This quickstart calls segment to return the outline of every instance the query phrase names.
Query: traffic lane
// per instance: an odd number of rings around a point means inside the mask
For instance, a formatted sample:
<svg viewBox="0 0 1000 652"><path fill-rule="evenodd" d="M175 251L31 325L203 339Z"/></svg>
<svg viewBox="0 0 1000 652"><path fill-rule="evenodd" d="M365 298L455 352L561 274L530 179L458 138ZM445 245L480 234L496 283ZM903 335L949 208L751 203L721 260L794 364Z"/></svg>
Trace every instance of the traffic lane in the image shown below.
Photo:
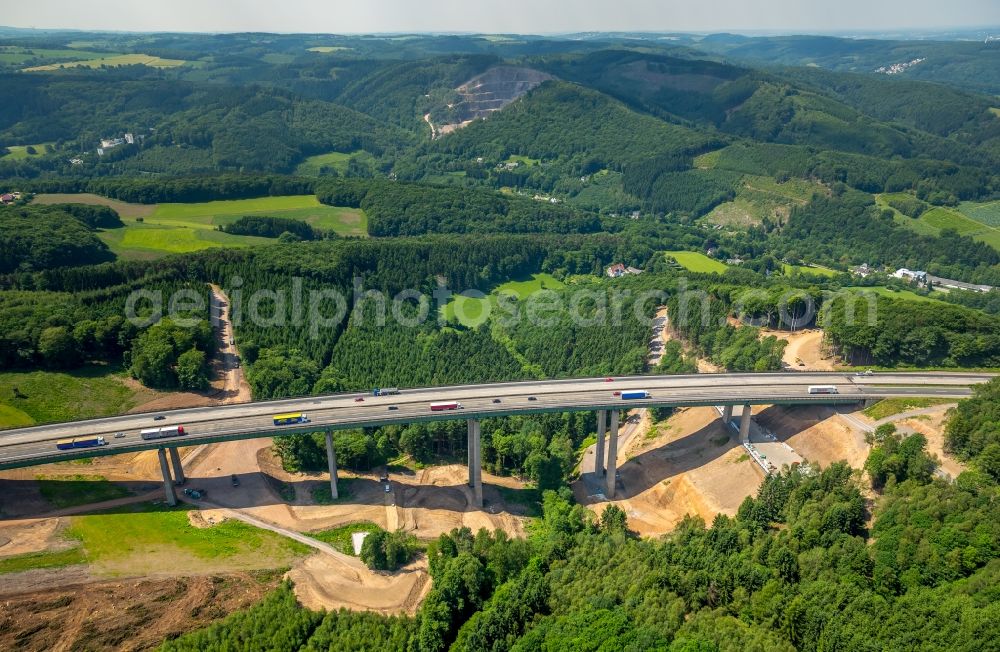
<svg viewBox="0 0 1000 652"><path fill-rule="evenodd" d="M403 422L426 415L429 410L428 404L421 400L374 403L366 401L362 403L351 402L340 406L316 409L307 413L312 425L340 426L344 421L363 426L369 421L384 422L388 405L397 405L393 417ZM614 409L617 399L609 388L605 387L606 395L603 391L596 397L594 391L557 394L538 394L532 402L527 396L507 397L498 404L489 399L464 399L465 408L477 411L508 411L513 403L517 411L530 411L532 407L588 407L599 406ZM163 421L163 425L183 425L188 432L188 438L200 434L213 434L251 430L280 433L269 416L259 416L218 418L210 422L173 424ZM695 400L710 398L721 403L757 399L761 391L767 392L767 399L791 398L809 396L807 385L790 394L781 394L788 389L784 384L767 387L754 387L753 395L720 397L715 392L704 392L702 388L671 389L670 401L686 399ZM865 395L873 397L925 395L964 397L970 394L969 390L956 391L952 388L868 388L843 385L838 388L838 396ZM95 431L82 428L70 436L104 436L112 447L130 446L139 436L137 431L126 431L126 437L120 439L113 437L116 431ZM6 442L0 445L0 450L7 450L17 446L38 443L50 444L61 437L36 437L26 442ZM624 410L632 405L656 404L665 398L652 391L652 399L633 400L620 404ZM292 424L286 428L292 432L298 424Z"/></svg>
<svg viewBox="0 0 1000 652"><path fill-rule="evenodd" d="M112 444L116 444L114 435L118 432L124 432L127 438L138 435L138 431L143 429L181 425L191 433L198 432L205 424L220 423L230 424L234 427L245 426L260 427L265 421L269 429L274 427L272 419L274 415L269 411L262 415L231 414L220 409L217 417L207 421L185 422L169 420L157 421L150 425L146 420L131 424L116 421L112 424L103 424L99 422L86 422L71 429L60 428L34 433L27 439L0 439L0 448L39 441L49 442L64 438L91 436L104 436ZM333 423L328 417L337 417L350 420L362 420L373 411L388 410L389 406L396 405L400 416L411 416L428 411L430 402L423 398L400 395L388 397L367 398L359 402L353 399L330 405L315 401L310 402L312 410L298 410L316 423ZM546 405L554 403L575 405L581 401L585 402L596 395L615 401L621 399L613 394L630 388L603 382L598 388L572 392L542 393L513 396L472 398L462 397L454 399L468 406L482 404L485 400L491 405L504 405L519 401L531 402L529 395ZM651 390L653 396L668 390L672 396L693 394L704 395L704 387L687 387ZM774 391L787 388L786 384L766 386L755 386L755 391ZM852 385L841 385L843 393L855 391ZM96 426L113 427L105 430ZM434 397L441 401L449 399ZM805 385L800 390L807 391ZM502 402L493 403L494 399Z"/></svg>
<svg viewBox="0 0 1000 652"><path fill-rule="evenodd" d="M148 415L116 417L106 419L17 430L0 437L0 447L66 438L103 435L111 439L118 432L125 432L172 424L193 425L223 421L234 423L239 419L270 419L274 412L275 403L252 404L198 409L200 419L180 421L189 411L165 411L172 418L159 421L152 420ZM862 390L873 391L865 385L856 383L857 378L840 374L765 374L679 377L675 376L647 377L609 383L602 378L572 383L562 382L554 388L545 383L531 387L535 396L566 396L572 389L576 393L604 392L613 387L618 391L630 389L647 389L653 392L686 392L716 387L723 378L730 384L736 379L748 381L743 385L761 390L777 387L801 387L807 382L841 380L837 385L842 388L856 386ZM424 405L435 400L456 400L468 402L482 397L509 400L524 398L524 394L511 395L512 386L505 386L507 393L487 392L481 388L455 396L445 396L437 389L407 390L397 395L379 397L365 396L363 402L367 408L393 405ZM356 407L359 393L328 398L313 398L279 402L285 411L311 413L340 410L350 415L351 408ZM951 391L925 387L908 391L897 386L893 391L907 395L925 393L939 395ZM911 381L919 379L939 381L948 376L930 375L896 375L894 383L903 378ZM712 383L695 383L691 381L713 377ZM516 383L519 388L526 389L523 383ZM683 379L687 384L677 385Z"/></svg>
<svg viewBox="0 0 1000 652"><path fill-rule="evenodd" d="M348 428L378 425L391 421L402 423L435 419L461 419L507 412L514 413L548 412L561 410L612 409L626 410L662 404L666 397L654 394L648 399L621 400L609 391L598 396L591 392L556 395L539 395L532 401L526 396L495 403L490 399L472 399L464 402L462 410L431 412L426 403L399 404L399 409L392 411L357 404L344 408L314 411L306 427L320 429L324 427ZM123 439L108 438L107 433L85 433L92 436L105 436L108 445L102 450L134 450L137 443L149 449L165 445L182 445L177 442L197 442L202 439L251 434L273 436L282 435L282 428L274 426L270 417L249 417L216 420L209 425L185 426L186 435L155 440L141 440L137 432L131 432ZM717 401L745 401L756 402L789 399L815 399L818 403L839 395L809 395L806 387L790 393L784 385L767 388L754 388L753 393L722 398L715 392L706 392L702 389L670 392L669 403ZM42 453L51 456L55 440L35 440L31 442L0 447L0 460L9 460ZM862 398L862 394L852 386L843 386L840 395ZM287 425L287 432L301 430L305 424Z"/></svg>
<svg viewBox="0 0 1000 652"><path fill-rule="evenodd" d="M597 390L608 381L602 378L581 380L560 380L531 383L522 382L471 386L463 388L421 388L404 390L398 395L379 397L356 393L319 397L309 397L257 403L185 409L161 412L172 422L198 423L226 418L268 416L282 412L303 412L348 404L361 395L365 401L388 405L394 401L419 402L441 400L468 400L486 397L518 397L529 393L542 394ZM754 386L858 383L860 378L849 374L824 372L820 373L803 372L776 374L706 374L675 376L646 376L615 379L616 387L623 389L647 389L660 391L687 388L731 386ZM43 432L46 439L82 436L94 432L113 432L155 427L162 424L149 413L42 426L0 432L0 445L30 441ZM913 375L905 376L885 374L893 379L883 379L879 375L863 377L863 382L898 382L900 378L907 378L908 382L931 384L935 383L954 384L968 383L970 378L988 378L982 375L964 375L960 378L952 374Z"/></svg>

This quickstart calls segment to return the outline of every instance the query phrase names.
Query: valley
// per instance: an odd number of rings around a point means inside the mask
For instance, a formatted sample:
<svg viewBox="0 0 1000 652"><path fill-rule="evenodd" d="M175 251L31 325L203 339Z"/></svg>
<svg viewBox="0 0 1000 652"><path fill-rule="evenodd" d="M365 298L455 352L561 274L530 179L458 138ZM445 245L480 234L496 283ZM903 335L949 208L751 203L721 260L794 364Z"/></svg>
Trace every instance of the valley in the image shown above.
<svg viewBox="0 0 1000 652"><path fill-rule="evenodd" d="M302 34L280 28L297 15L293 4L260 30L110 31L0 28L0 464L0 647L23 650L521 650L977 650L1000 637L998 629L1000 420L1000 132L996 46L969 31L855 36L657 32L571 31L538 35L392 29L327 35L319 18ZM602 421L621 409L614 458Z"/></svg>

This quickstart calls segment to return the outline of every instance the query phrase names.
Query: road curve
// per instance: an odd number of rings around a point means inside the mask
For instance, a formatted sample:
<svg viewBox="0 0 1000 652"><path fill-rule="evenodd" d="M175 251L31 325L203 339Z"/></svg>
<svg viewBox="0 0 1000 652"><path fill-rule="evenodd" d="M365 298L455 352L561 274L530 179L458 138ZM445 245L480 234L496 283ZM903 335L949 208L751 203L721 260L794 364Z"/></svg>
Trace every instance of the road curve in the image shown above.
<svg viewBox="0 0 1000 652"><path fill-rule="evenodd" d="M865 376L839 372L705 374L573 379L407 389L394 396L375 397L368 394L350 393L157 412L165 418L154 422L152 414L136 414L0 431L0 470L51 462L152 449L164 446L190 445L288 434L437 420L507 416L515 414L663 406L847 403L888 397L927 396L961 399L970 395L972 385L989 381L994 374L949 373L939 372L881 373ZM140 429L168 425L183 425L187 436L146 442L137 435ZM57 451L55 443L57 439L101 435L109 444L96 448ZM309 416L310 423L274 427L271 416L287 412L301 412ZM433 413L428 405L435 401L460 401L461 409ZM650 392L649 399L623 400L613 392L639 389ZM832 385L838 389L836 394L809 394L811 385Z"/></svg>

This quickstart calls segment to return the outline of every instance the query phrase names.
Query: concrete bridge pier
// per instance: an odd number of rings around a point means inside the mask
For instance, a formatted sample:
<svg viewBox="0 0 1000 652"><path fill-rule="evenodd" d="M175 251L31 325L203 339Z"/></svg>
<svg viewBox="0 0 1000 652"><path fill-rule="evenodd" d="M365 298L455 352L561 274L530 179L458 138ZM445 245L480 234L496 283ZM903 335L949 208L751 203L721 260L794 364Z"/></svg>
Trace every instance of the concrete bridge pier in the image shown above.
<svg viewBox="0 0 1000 652"><path fill-rule="evenodd" d="M728 430L730 422L731 422L733 413L733 405L726 405L723 409L722 419L725 426Z"/></svg>
<svg viewBox="0 0 1000 652"><path fill-rule="evenodd" d="M186 481L181 459L177 447L173 447L169 449L170 458L173 469L174 483L179 486L183 485Z"/></svg>
<svg viewBox="0 0 1000 652"><path fill-rule="evenodd" d="M173 483L171 476L166 454L165 449L161 447L157 449L157 452L164 484L165 496L166 501L169 506L175 506L177 501Z"/></svg>
<svg viewBox="0 0 1000 652"><path fill-rule="evenodd" d="M467 419L468 435L469 477L469 485L473 489L474 505L481 508L483 505L483 500L481 454L481 425L478 419Z"/></svg>
<svg viewBox="0 0 1000 652"><path fill-rule="evenodd" d="M740 422L739 435L741 444L749 443L750 426L752 415L751 407L749 404L745 404L742 409Z"/></svg>
<svg viewBox="0 0 1000 652"><path fill-rule="evenodd" d="M594 472L599 477L604 474L605 444L607 421L607 410L597 410L597 440L595 448L595 465Z"/></svg>
<svg viewBox="0 0 1000 652"><path fill-rule="evenodd" d="M606 496L609 500L614 499L616 492L617 476L617 458L618 436L620 410L611 410L611 418L610 435L608 441L608 449L606 473Z"/></svg>
<svg viewBox="0 0 1000 652"><path fill-rule="evenodd" d="M333 500L338 499L337 476L337 468L336 455L331 431L327 431L325 435L331 488L331 495Z"/></svg>

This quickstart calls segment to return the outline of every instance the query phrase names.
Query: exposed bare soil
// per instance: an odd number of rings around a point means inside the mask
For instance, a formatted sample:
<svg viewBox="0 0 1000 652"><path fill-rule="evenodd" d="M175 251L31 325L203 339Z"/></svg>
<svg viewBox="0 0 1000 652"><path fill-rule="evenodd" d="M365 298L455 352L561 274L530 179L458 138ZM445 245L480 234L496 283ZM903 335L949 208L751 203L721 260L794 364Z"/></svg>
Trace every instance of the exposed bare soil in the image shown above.
<svg viewBox="0 0 1000 652"><path fill-rule="evenodd" d="M645 536L658 536L670 531L688 514L699 516L709 524L718 513L733 515L746 496L755 494L765 474L745 454L744 450L723 426L717 412L711 408L688 408L678 410L668 419L655 425L655 430L639 433L619 456L619 471L621 476L616 503L626 511L632 529ZM582 481L573 485L579 499L591 503L587 506L599 514L606 506L606 502L594 502L581 493Z"/></svg>
<svg viewBox="0 0 1000 652"><path fill-rule="evenodd" d="M794 370L809 371L835 371L838 360L826 347L823 339L824 335L822 329L809 329L795 332L768 330L762 331L761 337L773 336L788 343L783 354L783 362L786 367Z"/></svg>
<svg viewBox="0 0 1000 652"><path fill-rule="evenodd" d="M64 581L60 586L12 593L5 590L0 605L0 649L8 650L53 652L67 650L144 650L156 648L163 640L206 625L257 602L281 581L278 573L240 573L191 576L162 579L135 579L93 582L81 585L74 582L87 577L76 577L66 568L57 575Z"/></svg>
<svg viewBox="0 0 1000 652"><path fill-rule="evenodd" d="M156 204L142 204L130 203L89 193L42 193L35 196L32 202L38 204L51 204L72 203L107 206L113 209L123 218L145 217L151 215L156 208Z"/></svg>
<svg viewBox="0 0 1000 652"><path fill-rule="evenodd" d="M775 434L779 441L786 443L807 461L825 467L837 461L846 460L853 468L862 468L870 449L865 440L865 433L859 429L851 427L837 416L837 410L828 406L797 406L793 407L769 406L754 414L758 423Z"/></svg>

